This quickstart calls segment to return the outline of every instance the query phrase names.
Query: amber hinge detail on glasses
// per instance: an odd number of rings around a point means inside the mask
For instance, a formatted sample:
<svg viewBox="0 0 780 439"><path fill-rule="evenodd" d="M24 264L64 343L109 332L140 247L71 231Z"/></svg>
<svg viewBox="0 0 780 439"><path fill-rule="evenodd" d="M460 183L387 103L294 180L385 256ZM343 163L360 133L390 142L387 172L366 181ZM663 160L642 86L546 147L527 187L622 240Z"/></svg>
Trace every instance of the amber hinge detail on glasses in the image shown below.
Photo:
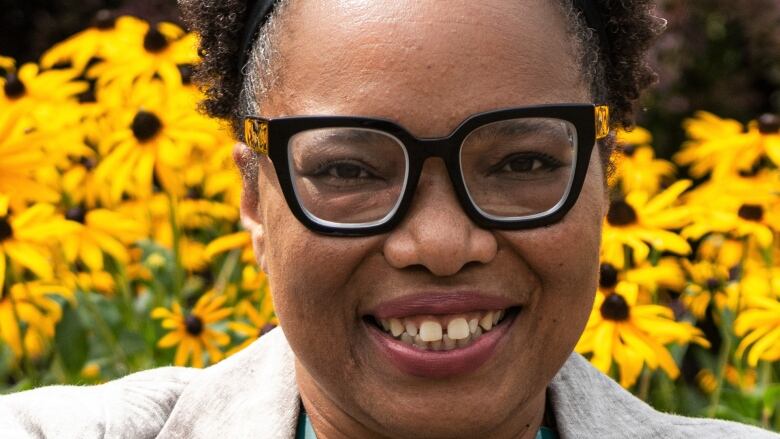
<svg viewBox="0 0 780 439"><path fill-rule="evenodd" d="M267 155L268 153L268 122L254 119L244 119L244 138L248 147L257 153Z"/></svg>
<svg viewBox="0 0 780 439"><path fill-rule="evenodd" d="M603 106L596 106L595 111L596 139L601 139L606 137L609 133L609 110L608 106L601 105Z"/></svg>

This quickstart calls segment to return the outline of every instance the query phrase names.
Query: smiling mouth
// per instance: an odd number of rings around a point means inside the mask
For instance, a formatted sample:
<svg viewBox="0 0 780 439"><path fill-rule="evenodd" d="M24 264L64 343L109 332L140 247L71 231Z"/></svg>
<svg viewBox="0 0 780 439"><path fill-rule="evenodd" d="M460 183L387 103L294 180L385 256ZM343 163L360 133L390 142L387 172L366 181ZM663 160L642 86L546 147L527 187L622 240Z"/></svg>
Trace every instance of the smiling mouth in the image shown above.
<svg viewBox="0 0 780 439"><path fill-rule="evenodd" d="M363 316L364 321L380 330L389 337L420 350L429 351L450 351L470 346L482 337L498 328L510 323L521 310L521 306L509 307L509 308L453 314L433 315L417 315L395 318L379 319L371 315Z"/></svg>

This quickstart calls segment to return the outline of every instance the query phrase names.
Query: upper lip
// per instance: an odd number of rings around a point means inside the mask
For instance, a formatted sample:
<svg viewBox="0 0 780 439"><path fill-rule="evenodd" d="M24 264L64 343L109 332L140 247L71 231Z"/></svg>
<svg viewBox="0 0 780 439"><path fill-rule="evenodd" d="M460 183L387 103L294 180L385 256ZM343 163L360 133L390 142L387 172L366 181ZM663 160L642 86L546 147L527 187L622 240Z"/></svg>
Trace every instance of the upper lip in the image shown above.
<svg viewBox="0 0 780 439"><path fill-rule="evenodd" d="M415 315L431 315L454 314L478 311L500 310L520 305L518 301L504 297L473 292L424 292L417 293L386 301L369 310L367 314L379 319L400 318Z"/></svg>

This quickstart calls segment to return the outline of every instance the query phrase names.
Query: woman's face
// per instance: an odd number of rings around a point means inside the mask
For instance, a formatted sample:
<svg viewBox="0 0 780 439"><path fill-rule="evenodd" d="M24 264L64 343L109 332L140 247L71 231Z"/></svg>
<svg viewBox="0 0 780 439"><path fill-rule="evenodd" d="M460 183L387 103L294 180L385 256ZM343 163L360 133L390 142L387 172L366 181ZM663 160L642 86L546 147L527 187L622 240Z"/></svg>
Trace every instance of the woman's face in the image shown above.
<svg viewBox="0 0 780 439"><path fill-rule="evenodd" d="M571 352L586 321L596 288L601 220L605 212L606 197L598 152L594 149L588 176L577 204L561 222L543 228L513 231L484 230L472 223L458 203L443 163L434 158L426 163L411 209L400 226L387 234L356 238L326 237L310 231L294 218L285 201L270 162L262 158L257 199L247 190L244 206L245 221L253 227L258 259L269 274L277 315L297 359L297 378L305 400L325 413L328 403L348 419L374 432L397 437L481 437L524 428L516 423L541 416L545 387ZM263 104L263 116L308 115L363 115L394 120L419 137L444 137L471 114L499 108L548 103L591 102L588 85L583 82L564 17L554 1L540 0L433 1L407 0L296 0L287 8L279 33L278 79ZM489 333L499 334L480 347L455 348L445 362L436 360L437 353L415 351L407 345L398 348L372 321L392 317L412 322L434 321L443 326L459 316L480 317L492 309L508 309L508 316Z"/></svg>

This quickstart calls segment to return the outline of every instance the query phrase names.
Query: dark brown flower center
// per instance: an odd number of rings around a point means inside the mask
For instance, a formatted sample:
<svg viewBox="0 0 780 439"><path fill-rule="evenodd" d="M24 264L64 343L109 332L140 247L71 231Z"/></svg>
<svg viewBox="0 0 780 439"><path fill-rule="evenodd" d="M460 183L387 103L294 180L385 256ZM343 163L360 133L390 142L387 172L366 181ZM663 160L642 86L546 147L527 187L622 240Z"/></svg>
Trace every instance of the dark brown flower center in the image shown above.
<svg viewBox="0 0 780 439"><path fill-rule="evenodd" d="M144 48L147 52L154 53L158 53L166 49L168 45L167 38L160 31L157 27L150 27L150 28L145 35L143 44Z"/></svg>
<svg viewBox="0 0 780 439"><path fill-rule="evenodd" d="M777 134L780 130L780 117L774 114L767 113L762 115L758 119L758 124L759 132L763 134Z"/></svg>
<svg viewBox="0 0 780 439"><path fill-rule="evenodd" d="M116 24L116 15L109 10L104 9L97 12L94 18L94 26L101 30L110 30L114 28Z"/></svg>
<svg viewBox="0 0 780 439"><path fill-rule="evenodd" d="M78 161L79 164L84 167L87 171L91 170L95 168L97 164L97 162L94 158L88 157L80 157Z"/></svg>
<svg viewBox="0 0 780 439"><path fill-rule="evenodd" d="M623 296L613 293L607 296L601 306L600 309L601 314L604 319L616 321L624 321L628 319L629 315L629 307Z"/></svg>
<svg viewBox="0 0 780 439"><path fill-rule="evenodd" d="M743 204L738 211L738 216L743 219L750 221L754 221L759 222L763 217L763 207L759 205L749 204Z"/></svg>
<svg viewBox="0 0 780 439"><path fill-rule="evenodd" d="M162 128L162 123L158 117L153 113L141 110L136 114L131 125L131 128L134 135L139 142L145 142L156 136Z"/></svg>
<svg viewBox="0 0 780 439"><path fill-rule="evenodd" d="M185 323L186 331L193 336L197 336L201 334L203 330L203 323L201 319L197 316L193 315L187 315L185 318Z"/></svg>
<svg viewBox="0 0 780 439"><path fill-rule="evenodd" d="M6 81L4 87L4 91L6 96L11 99L17 99L23 96L26 92L26 86L15 73L11 73L6 77Z"/></svg>
<svg viewBox="0 0 780 439"><path fill-rule="evenodd" d="M607 263L603 263L600 267L600 272L599 283L602 288L610 289L615 287L618 281L618 272L616 268L611 264Z"/></svg>
<svg viewBox="0 0 780 439"><path fill-rule="evenodd" d="M0 242L10 238L13 236L13 230L8 218L4 216L5 217L0 217Z"/></svg>
<svg viewBox="0 0 780 439"><path fill-rule="evenodd" d="M611 203L607 217L608 223L613 226L627 226L636 223L637 219L636 212L633 207L623 200L618 200Z"/></svg>
<svg viewBox="0 0 780 439"><path fill-rule="evenodd" d="M706 288L711 292L717 291L718 290L720 286L720 282L718 279L714 278L708 278L706 282Z"/></svg>
<svg viewBox="0 0 780 439"><path fill-rule="evenodd" d="M77 222L83 224L85 223L86 209L80 206L74 206L67 210L65 214L65 218L69 220Z"/></svg>
<svg viewBox="0 0 780 439"><path fill-rule="evenodd" d="M200 187L188 187L186 191L186 193L185 198L195 200L203 198L203 193Z"/></svg>

